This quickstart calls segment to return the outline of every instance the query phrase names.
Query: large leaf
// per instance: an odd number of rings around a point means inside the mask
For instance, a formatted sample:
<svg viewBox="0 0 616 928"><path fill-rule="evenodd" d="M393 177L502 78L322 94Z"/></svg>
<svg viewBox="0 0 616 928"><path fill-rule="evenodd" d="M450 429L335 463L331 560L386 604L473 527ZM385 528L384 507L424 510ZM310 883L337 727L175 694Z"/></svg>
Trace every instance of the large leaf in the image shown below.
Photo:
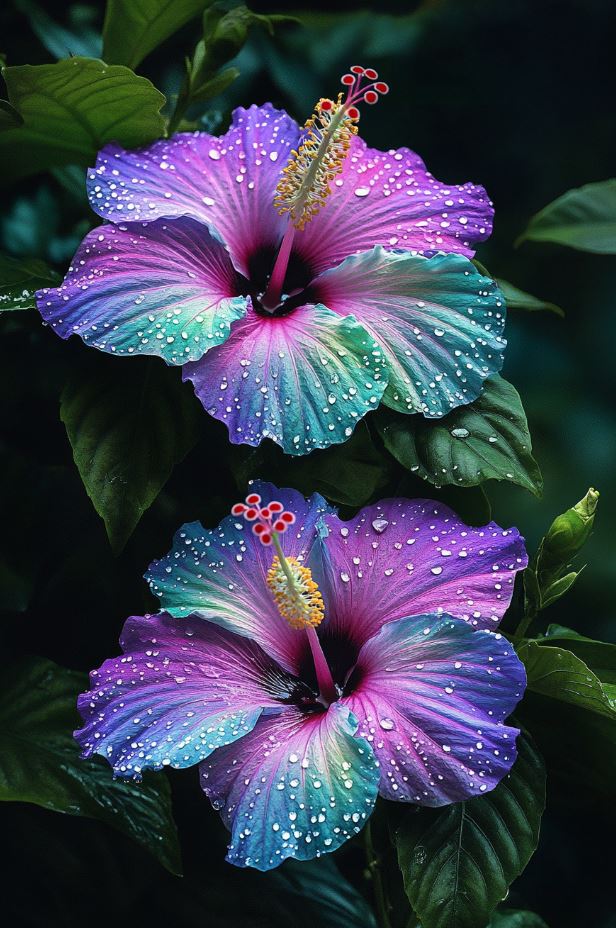
<svg viewBox="0 0 616 928"><path fill-rule="evenodd" d="M103 30L103 58L110 63L124 65L134 68L154 49L180 28L212 3L212 0L108 0Z"/></svg>
<svg viewBox="0 0 616 928"><path fill-rule="evenodd" d="M497 375L487 381L479 398L469 405L460 407L441 419L432 420L419 416L408 416L381 409L375 421L388 450L406 468L436 486L448 485L475 486L489 479L506 480L526 488L537 496L541 495L543 483L539 469L531 453L531 440L525 414L516 388Z"/></svg>
<svg viewBox="0 0 616 928"><path fill-rule="evenodd" d="M616 684L616 644L590 639L569 628L556 624L551 624L546 631L546 642L551 646L560 646L572 651L575 655L585 662L602 683Z"/></svg>
<svg viewBox="0 0 616 928"><path fill-rule="evenodd" d="M526 240L539 241L547 241L569 246L580 250L603 254L616 254L616 178L604 181L590 184L569 191L548 205L531 219L527 228L517 241L516 245Z"/></svg>
<svg viewBox="0 0 616 928"><path fill-rule="evenodd" d="M296 928L377 928L373 913L363 897L342 875L330 855L317 860L305 862L289 861L281 868L266 876L265 890L268 900L268 922L272 927L292 925ZM262 906L262 896L259 892L258 905ZM263 878L259 883L263 888Z"/></svg>
<svg viewBox="0 0 616 928"><path fill-rule="evenodd" d="M583 660L567 649L553 646L549 643L550 639L540 641L534 640L525 641L517 646L516 650L526 669L528 690L606 717L616 722L616 708L611 697L611 691L606 689L599 678Z"/></svg>
<svg viewBox="0 0 616 928"><path fill-rule="evenodd" d="M545 803L545 773L542 759L526 736L520 735L518 739L519 756L510 774L491 792L484 796L438 809L411 809L395 832L399 863L409 900L423 928L485 928L496 906L505 896L511 882L522 872L537 846L541 817Z"/></svg>
<svg viewBox="0 0 616 928"><path fill-rule="evenodd" d="M3 68L3 75L6 81L11 105L17 109L24 121L23 126L0 133L0 176L10 179L60 165L74 163L86 166L93 163L97 152L106 142L115 141L127 147L143 146L164 133L164 120L160 113L166 98L146 79L121 66L109 66L101 60L75 57L49 65L27 65Z"/></svg>
<svg viewBox="0 0 616 928"><path fill-rule="evenodd" d="M78 694L87 688L87 675L59 667L50 661L40 658L27 658L4 665L0 703L0 800L30 802L58 812L98 819L111 825L142 845L173 873L180 873L181 863L176 831L172 816L169 786L165 775L155 775L138 785L113 779L111 768L104 761L80 760L78 747L71 734L78 724L76 702Z"/></svg>
<svg viewBox="0 0 616 928"><path fill-rule="evenodd" d="M103 359L95 366L91 365L68 382L61 396L61 415L72 446L74 459L88 494L105 524L110 542L116 553L122 549L145 510L151 505L170 475L174 465L184 457L197 440L201 409L188 388L180 383L179 372L168 368L157 359L116 359Z"/></svg>
<svg viewBox="0 0 616 928"><path fill-rule="evenodd" d="M532 295L518 288L504 279L496 278L496 281L504 297L508 309L517 309L527 311L549 311L561 317L565 315L564 311L557 305L543 300Z"/></svg>
<svg viewBox="0 0 616 928"><path fill-rule="evenodd" d="M34 308L36 304L34 296L36 290L45 287L56 284L59 280L59 276L38 259L19 260L0 254L0 312Z"/></svg>

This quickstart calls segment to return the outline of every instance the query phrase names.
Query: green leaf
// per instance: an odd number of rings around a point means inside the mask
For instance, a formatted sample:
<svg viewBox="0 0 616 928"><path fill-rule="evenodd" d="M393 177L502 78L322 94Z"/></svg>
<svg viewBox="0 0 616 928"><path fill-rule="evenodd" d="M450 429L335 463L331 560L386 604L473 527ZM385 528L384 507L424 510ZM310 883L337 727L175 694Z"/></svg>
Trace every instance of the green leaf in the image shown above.
<svg viewBox="0 0 616 928"><path fill-rule="evenodd" d="M537 914L529 911L509 909L504 909L495 912L489 924L488 928L548 928L544 920Z"/></svg>
<svg viewBox="0 0 616 928"><path fill-rule="evenodd" d="M36 304L34 295L37 289L57 284L60 276L46 266L44 262L37 259L18 260L0 253L0 312L35 308Z"/></svg>
<svg viewBox="0 0 616 928"><path fill-rule="evenodd" d="M484 796L438 809L414 808L405 815L394 836L407 896L423 928L476 928L487 925L493 911L506 894L510 884L524 869L537 846L541 817L545 804L545 773L542 759L526 735L519 735L518 740L518 758L509 775L492 791Z"/></svg>
<svg viewBox="0 0 616 928"><path fill-rule="evenodd" d="M551 645L549 639L524 641L516 647L519 659L524 663L527 675L527 690L573 705L616 721L616 707L598 677L585 662L569 650Z"/></svg>
<svg viewBox="0 0 616 928"><path fill-rule="evenodd" d="M0 99L0 131L11 129L21 126L23 124L23 120L17 110L6 101Z"/></svg>
<svg viewBox="0 0 616 928"><path fill-rule="evenodd" d="M146 79L121 66L109 66L100 60L76 57L49 65L27 65L3 68L3 73L8 87L10 104L18 110L24 121L23 126L0 133L0 175L7 179L23 176L55 166L73 163L86 166L93 163L97 152L107 142L114 141L126 147L145 145L164 133L164 121L160 111L166 98Z"/></svg>
<svg viewBox="0 0 616 928"><path fill-rule="evenodd" d="M59 667L43 658L27 658L10 662L4 667L0 703L0 800L30 802L58 812L98 819L111 825L142 845L174 874L182 872L175 825L172 816L169 785L165 776L157 775L139 785L113 779L111 768L99 760L81 760L72 733L79 723L76 705L77 695L87 688L87 675Z"/></svg>
<svg viewBox="0 0 616 928"><path fill-rule="evenodd" d="M400 414L381 408L375 420L386 447L403 466L434 485L476 486L488 479L507 480L523 487L540 497L543 485L541 474L531 452L531 440L525 414L516 389L497 374L485 382L483 391L479 398L469 405L460 407L438 420Z"/></svg>
<svg viewBox="0 0 616 928"><path fill-rule="evenodd" d="M508 309L517 309L527 311L549 311L561 317L565 316L564 311L557 305L543 300L532 295L518 288L504 279L496 278L496 281L504 297Z"/></svg>
<svg viewBox="0 0 616 928"><path fill-rule="evenodd" d="M554 242L581 250L601 254L616 254L616 178L604 181L590 184L569 191L548 205L531 219L527 228L517 240L516 245L526 240Z"/></svg>
<svg viewBox="0 0 616 928"><path fill-rule="evenodd" d="M114 553L121 551L145 510L150 506L168 479L175 464L181 460L196 443L200 421L200 407L188 388L180 383L179 372L167 368L157 359L147 359L143 365L135 359L105 359L96 369L91 365L69 381L62 394L60 411L73 451L74 459L87 492L96 510L103 519Z"/></svg>
<svg viewBox="0 0 616 928"><path fill-rule="evenodd" d="M317 860L301 862L289 861L282 867L267 875L266 884L269 911L267 924L285 926L292 925L296 928L377 928L373 913L363 897L342 875L330 855Z"/></svg>
<svg viewBox="0 0 616 928"><path fill-rule="evenodd" d="M84 4L66 5L65 15L68 19L68 28L59 24L40 6L32 0L13 0L15 7L27 17L31 28L43 46L57 59L78 55L89 57L100 57L102 46L100 31L96 28L97 10Z"/></svg>
<svg viewBox="0 0 616 928"><path fill-rule="evenodd" d="M571 651L588 666L603 684L616 684L616 644L590 639L569 628L556 624L550 624L546 631L546 642L551 646L561 646Z"/></svg>
<svg viewBox="0 0 616 928"><path fill-rule="evenodd" d="M103 30L103 59L113 64L125 65L134 69L151 52L185 24L198 15L211 4L213 0L108 0Z"/></svg>

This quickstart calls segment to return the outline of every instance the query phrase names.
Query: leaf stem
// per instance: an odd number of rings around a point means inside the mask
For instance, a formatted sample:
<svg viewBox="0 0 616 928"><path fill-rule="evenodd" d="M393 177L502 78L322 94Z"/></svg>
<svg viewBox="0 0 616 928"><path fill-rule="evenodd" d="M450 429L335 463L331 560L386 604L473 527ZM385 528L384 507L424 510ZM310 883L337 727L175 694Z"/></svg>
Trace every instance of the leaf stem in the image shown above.
<svg viewBox="0 0 616 928"><path fill-rule="evenodd" d="M370 822L369 820L364 829L364 847L367 866L372 879L374 895L376 904L376 912L379 928L392 928L389 915L390 907L384 882L381 867L380 859L375 850Z"/></svg>

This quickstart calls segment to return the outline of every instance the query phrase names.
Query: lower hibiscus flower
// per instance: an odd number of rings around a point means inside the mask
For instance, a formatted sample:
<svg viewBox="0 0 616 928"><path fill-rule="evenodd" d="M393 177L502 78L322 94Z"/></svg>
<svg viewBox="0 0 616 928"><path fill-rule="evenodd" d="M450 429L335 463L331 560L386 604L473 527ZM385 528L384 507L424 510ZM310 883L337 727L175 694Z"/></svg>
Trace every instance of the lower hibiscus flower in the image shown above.
<svg viewBox="0 0 616 928"><path fill-rule="evenodd" d="M523 541L516 529L466 526L447 506L428 500L388 500L363 510L346 523L317 494L307 501L298 492L260 483L217 529L207 530L195 522L179 530L170 555L152 564L146 577L165 611L127 620L121 639L122 656L108 660L91 677L92 690L79 699L84 726L76 735L86 757L98 753L108 759L118 776L139 778L143 770L200 765L202 787L232 833L227 860L266 871L291 856L305 860L335 849L363 828L379 794L389 799L437 807L491 791L515 763L517 729L505 724L525 688L525 672L510 643L495 630L511 599L515 574L527 564Z"/></svg>

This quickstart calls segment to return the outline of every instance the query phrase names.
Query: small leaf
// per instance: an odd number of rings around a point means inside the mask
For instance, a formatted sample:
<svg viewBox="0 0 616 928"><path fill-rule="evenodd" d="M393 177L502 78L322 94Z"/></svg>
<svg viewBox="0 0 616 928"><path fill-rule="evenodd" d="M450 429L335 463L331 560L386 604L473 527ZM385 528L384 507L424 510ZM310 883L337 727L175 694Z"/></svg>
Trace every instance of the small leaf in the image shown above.
<svg viewBox="0 0 616 928"><path fill-rule="evenodd" d="M543 300L532 295L516 287L507 281L496 277L496 281L504 297L508 309L517 309L527 311L549 311L561 317L565 316L564 311L557 305Z"/></svg>
<svg viewBox="0 0 616 928"><path fill-rule="evenodd" d="M103 519L114 553L121 551L144 512L152 503L169 477L174 465L184 457L197 441L201 410L188 388L179 382L179 372L167 368L156 359L147 359L143 365L135 359L106 359L93 371L92 365L67 383L61 398L61 417L72 446L74 459L88 494L96 510Z"/></svg>
<svg viewBox="0 0 616 928"><path fill-rule="evenodd" d="M410 903L423 928L476 928L487 925L493 911L506 894L510 884L524 869L537 846L541 817L545 804L545 773L542 759L526 735L519 735L518 740L518 758L509 775L492 791L484 796L438 809L411 809L404 817L395 834L399 863Z"/></svg>
<svg viewBox="0 0 616 928"><path fill-rule="evenodd" d="M407 469L435 485L476 486L488 479L507 480L524 487L540 497L543 485L539 469L531 453L531 441L525 414L516 389L497 374L485 382L482 395L470 405L459 407L441 419L427 419L421 416L408 416L381 409L375 421L387 449Z"/></svg>
<svg viewBox="0 0 616 928"><path fill-rule="evenodd" d="M569 650L554 646L547 640L527 640L517 645L516 650L526 669L528 690L559 701L573 705L616 721L616 709L597 675L593 673L586 663Z"/></svg>
<svg viewBox="0 0 616 928"><path fill-rule="evenodd" d="M544 587L541 594L542 598L541 603L541 608L545 608L551 605L565 595L575 582L580 572L572 571Z"/></svg>
<svg viewBox="0 0 616 928"><path fill-rule="evenodd" d="M76 57L49 65L27 65L3 68L3 73L8 87L10 104L18 110L24 121L23 126L0 133L0 173L5 180L23 176L55 166L73 163L86 166L93 163L99 149L107 142L114 141L127 147L143 146L164 133L164 121L159 112L166 98L146 79L121 66L109 66L100 60Z"/></svg>
<svg viewBox="0 0 616 928"><path fill-rule="evenodd" d="M62 668L43 658L26 658L4 666L0 704L0 800L30 802L58 812L98 819L111 825L142 845L173 873L181 873L180 853L171 808L169 785L165 776L157 775L139 785L113 779L111 768L103 761L80 760L78 746L71 736L79 721L76 709L77 695L87 688L87 675Z"/></svg>
<svg viewBox="0 0 616 928"><path fill-rule="evenodd" d="M525 240L554 242L581 250L601 254L616 254L616 178L604 181L590 184L569 191L551 203L533 217L524 233L516 240L516 246Z"/></svg>
<svg viewBox="0 0 616 928"><path fill-rule="evenodd" d="M59 276L38 259L19 260L0 254L0 312L35 308L36 304L35 297L36 290L43 287L58 284Z"/></svg>
<svg viewBox="0 0 616 928"><path fill-rule="evenodd" d="M544 920L537 914L529 911L509 909L503 909L495 912L489 924L488 928L548 928Z"/></svg>
<svg viewBox="0 0 616 928"><path fill-rule="evenodd" d="M113 64L125 65L134 69L152 51L178 30L212 3L212 0L137 0L108 0L103 30L103 59Z"/></svg>

